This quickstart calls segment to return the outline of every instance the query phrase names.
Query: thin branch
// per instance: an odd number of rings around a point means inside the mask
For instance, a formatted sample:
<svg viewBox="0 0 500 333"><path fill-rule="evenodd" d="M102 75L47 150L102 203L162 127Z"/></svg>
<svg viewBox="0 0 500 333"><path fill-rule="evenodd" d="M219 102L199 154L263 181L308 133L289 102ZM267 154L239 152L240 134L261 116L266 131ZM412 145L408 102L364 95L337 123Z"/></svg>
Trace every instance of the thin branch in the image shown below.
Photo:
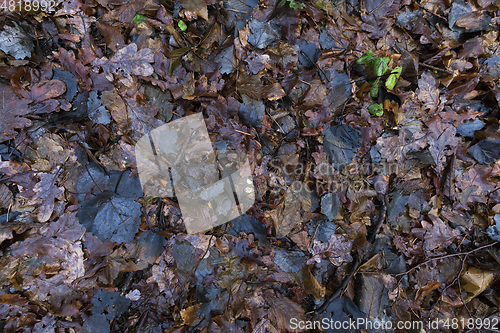
<svg viewBox="0 0 500 333"><path fill-rule="evenodd" d="M397 276L406 275L412 272L418 268L423 266L433 261L437 260L441 260L447 258L465 255L467 256L473 253L481 250L487 248L491 247L498 244L500 242L495 242L490 244L486 245L480 247L467 252L463 252L451 254L446 255L432 258L427 260L426 261L415 266L409 270L405 272L396 274L393 274L393 276Z"/></svg>

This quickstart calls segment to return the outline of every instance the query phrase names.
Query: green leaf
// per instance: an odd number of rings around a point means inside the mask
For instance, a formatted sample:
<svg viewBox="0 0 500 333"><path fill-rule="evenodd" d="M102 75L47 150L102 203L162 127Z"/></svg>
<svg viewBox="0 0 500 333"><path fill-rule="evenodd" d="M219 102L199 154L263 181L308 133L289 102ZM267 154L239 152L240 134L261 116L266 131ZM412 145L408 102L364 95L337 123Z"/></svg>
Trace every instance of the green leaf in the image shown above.
<svg viewBox="0 0 500 333"><path fill-rule="evenodd" d="M383 104L379 103L381 104L373 103L375 104L371 104L368 108L368 110L372 116L374 116L379 117L383 115Z"/></svg>
<svg viewBox="0 0 500 333"><path fill-rule="evenodd" d="M370 94L372 98L374 98L378 97L379 91L381 86L381 82L379 80L370 90Z"/></svg>
<svg viewBox="0 0 500 333"><path fill-rule="evenodd" d="M374 59L373 55L373 51L372 50L368 50L364 55L357 60L357 62L361 64L365 64L369 67L371 62L372 64Z"/></svg>
<svg viewBox="0 0 500 333"><path fill-rule="evenodd" d="M382 58L376 58L375 60L374 67L374 71L377 76L382 76L388 69L388 65L390 60L389 57L384 57Z"/></svg>
<svg viewBox="0 0 500 333"><path fill-rule="evenodd" d="M300 2L298 2L294 0L287 0L291 3L289 3L290 8L295 9L293 10L297 10L304 9L305 8L305 4Z"/></svg>
<svg viewBox="0 0 500 333"><path fill-rule="evenodd" d="M133 17L133 21L137 24L143 23L148 17L144 15L140 14L136 14L134 18Z"/></svg>
<svg viewBox="0 0 500 333"><path fill-rule="evenodd" d="M400 76L402 69L402 67L398 66L391 72L391 74L386 81L385 86L386 84L387 89L390 90L394 89L396 83Z"/></svg>
<svg viewBox="0 0 500 333"><path fill-rule="evenodd" d="M180 65L181 65L182 57L192 48L188 47L186 47L182 48L176 49L170 52L170 61L167 75L171 75L174 70Z"/></svg>
<svg viewBox="0 0 500 333"><path fill-rule="evenodd" d="M182 30L180 31L185 31L187 30L187 26L185 22L183 20L179 20L178 25L178 27Z"/></svg>

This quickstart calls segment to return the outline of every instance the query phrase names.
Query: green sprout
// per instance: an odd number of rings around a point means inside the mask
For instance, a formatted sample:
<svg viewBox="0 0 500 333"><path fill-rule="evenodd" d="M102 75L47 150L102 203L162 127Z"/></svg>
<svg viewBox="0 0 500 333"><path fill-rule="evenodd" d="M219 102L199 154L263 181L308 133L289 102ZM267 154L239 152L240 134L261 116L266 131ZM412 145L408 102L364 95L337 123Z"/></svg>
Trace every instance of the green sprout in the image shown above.
<svg viewBox="0 0 500 333"><path fill-rule="evenodd" d="M370 90L370 95L374 98L378 97L379 92L382 85L380 80L383 75L386 74L389 69L390 57L379 57L374 55L372 50L368 50L364 55L357 60L358 63L363 64L367 67L373 69L373 71L377 77L377 79L369 82L372 86ZM395 86L397 81L401 75L402 67L398 66L391 71L391 73L385 82L385 85L388 90L392 90Z"/></svg>
<svg viewBox="0 0 500 333"><path fill-rule="evenodd" d="M402 68L400 65L393 70L392 71L385 83L387 89L390 90L394 89L395 85L401 74Z"/></svg>
<svg viewBox="0 0 500 333"><path fill-rule="evenodd" d="M133 21L137 24L143 23L148 17L144 15L140 14L136 14L134 18L133 17Z"/></svg>
<svg viewBox="0 0 500 333"><path fill-rule="evenodd" d="M371 104L368 108L368 110L372 116L374 116L379 117L383 115L383 105L381 102L380 104L374 103L375 104Z"/></svg>
<svg viewBox="0 0 500 333"><path fill-rule="evenodd" d="M295 10L300 10L305 8L305 4L297 1L298 0L283 0L279 3L279 7L280 7L284 6L287 2L289 3L289 7Z"/></svg>
<svg viewBox="0 0 500 333"><path fill-rule="evenodd" d="M182 30L180 31L185 31L187 30L187 26L185 22L183 20L179 20L178 25L178 27Z"/></svg>

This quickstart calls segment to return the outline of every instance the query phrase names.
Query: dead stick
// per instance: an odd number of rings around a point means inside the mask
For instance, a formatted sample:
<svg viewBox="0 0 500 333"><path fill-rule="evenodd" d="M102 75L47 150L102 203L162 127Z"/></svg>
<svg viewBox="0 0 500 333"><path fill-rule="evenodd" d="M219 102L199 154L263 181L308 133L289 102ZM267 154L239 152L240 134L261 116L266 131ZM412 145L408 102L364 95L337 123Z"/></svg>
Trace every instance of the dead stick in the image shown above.
<svg viewBox="0 0 500 333"><path fill-rule="evenodd" d="M473 253L486 248L491 247L499 243L495 242L490 244L486 245L480 247L467 252L456 253L432 258L427 260L426 261L415 266L409 270L405 272L396 274L393 275L395 276L399 276L408 274L412 272L418 268L427 264L432 261L439 260L452 257L464 255L469 255Z"/></svg>

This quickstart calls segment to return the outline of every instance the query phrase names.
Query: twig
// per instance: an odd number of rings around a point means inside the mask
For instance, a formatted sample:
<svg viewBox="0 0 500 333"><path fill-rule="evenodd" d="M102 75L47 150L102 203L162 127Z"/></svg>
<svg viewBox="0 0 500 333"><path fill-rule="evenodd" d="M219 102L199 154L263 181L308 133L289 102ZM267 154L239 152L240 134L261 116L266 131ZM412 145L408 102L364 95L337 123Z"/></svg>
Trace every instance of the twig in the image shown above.
<svg viewBox="0 0 500 333"><path fill-rule="evenodd" d="M439 18L440 18L446 22L448 22L447 18L444 17L429 10L425 8L425 7L420 4L416 2L414 2L416 5L425 11Z"/></svg>
<svg viewBox="0 0 500 333"><path fill-rule="evenodd" d="M387 207L386 196L384 195L380 195L379 199L380 199L382 207L379 218L378 222L375 228L368 238L368 242L373 243L375 240L376 236L379 232L382 226L386 219L387 211Z"/></svg>
<svg viewBox="0 0 500 333"><path fill-rule="evenodd" d="M339 287L316 311L316 315L320 315L322 313L327 309L331 302L342 295L347 287L347 286L350 281L354 276L356 273L360 263L357 255L355 255L354 262L354 264L348 276L344 279Z"/></svg>
<svg viewBox="0 0 500 333"><path fill-rule="evenodd" d="M449 74L453 74L453 73L447 70L443 69L433 66L420 62L419 61L419 65L438 71L439 71Z"/></svg>
<svg viewBox="0 0 500 333"><path fill-rule="evenodd" d="M429 263L430 262L437 260L441 260L447 258L464 255L468 256L469 255L480 250L491 247L498 244L498 242L495 242L490 244L486 245L480 247L467 252L463 252L450 254L442 256L436 257L426 260L426 261L415 266L409 270L405 272L396 274L393 274L393 276L399 276L408 274L412 272L418 268L423 266Z"/></svg>

